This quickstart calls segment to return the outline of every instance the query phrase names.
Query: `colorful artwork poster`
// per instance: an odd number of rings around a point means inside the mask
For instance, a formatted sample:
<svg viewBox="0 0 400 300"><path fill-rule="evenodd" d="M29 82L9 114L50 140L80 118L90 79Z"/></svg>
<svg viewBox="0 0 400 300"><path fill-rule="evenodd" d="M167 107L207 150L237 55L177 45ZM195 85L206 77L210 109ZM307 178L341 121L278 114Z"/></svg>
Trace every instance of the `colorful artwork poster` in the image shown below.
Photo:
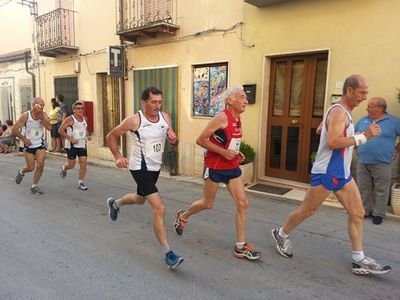
<svg viewBox="0 0 400 300"><path fill-rule="evenodd" d="M227 84L227 66L225 63L224 65L195 67L193 70L193 114L197 116L214 116L225 108L224 101L221 100L221 94L226 90Z"/></svg>
<svg viewBox="0 0 400 300"><path fill-rule="evenodd" d="M209 91L209 67L201 67L199 68L194 68L194 72L193 93L193 111L194 115L208 115L209 113L210 98Z"/></svg>
<svg viewBox="0 0 400 300"><path fill-rule="evenodd" d="M225 103L221 99L222 93L226 90L227 86L227 66L220 66L210 67L210 98L211 98L210 102L209 115L213 116L217 114L222 111L225 107Z"/></svg>

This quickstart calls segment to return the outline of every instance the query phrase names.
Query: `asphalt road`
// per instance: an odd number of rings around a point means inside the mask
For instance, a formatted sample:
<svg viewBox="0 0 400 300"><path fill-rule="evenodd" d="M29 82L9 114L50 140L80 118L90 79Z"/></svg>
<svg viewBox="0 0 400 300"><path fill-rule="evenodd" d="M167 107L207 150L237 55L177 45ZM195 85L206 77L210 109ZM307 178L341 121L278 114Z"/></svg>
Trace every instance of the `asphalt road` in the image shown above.
<svg viewBox="0 0 400 300"><path fill-rule="evenodd" d="M158 186L167 207L166 216L170 244L174 250L185 258L185 262L175 271L168 270L163 261L162 252L153 233L150 205L122 207L118 222L112 224L108 218L108 211L105 200L108 196L120 196L137 188L129 172L105 167L89 166L87 181L88 191L77 190L77 170L70 171L64 181L59 177L58 170L61 161L53 158L47 160L41 185L45 190L45 195L30 195L31 174L27 174L20 185L16 185L14 179L17 169L23 165L23 158L15 154L0 154L0 299L245 299L400 299L400 222L396 220L385 220L381 226L373 225L368 218L365 225L365 253L393 266L392 272L384 276L356 276L351 273L351 250L347 232L347 218L344 211L323 207L311 218L305 221L291 236L294 248L294 256L290 259L281 257L275 250L270 230L285 220L288 213L298 205L270 197L249 194L250 206L247 233L248 238L262 254L261 260L254 262L234 258L232 252L235 239L234 215L235 209L227 191L220 189L213 209L191 217L182 237L176 236L172 229L173 216L176 209L186 207L202 194L202 187L197 184L170 179L160 178Z"/></svg>

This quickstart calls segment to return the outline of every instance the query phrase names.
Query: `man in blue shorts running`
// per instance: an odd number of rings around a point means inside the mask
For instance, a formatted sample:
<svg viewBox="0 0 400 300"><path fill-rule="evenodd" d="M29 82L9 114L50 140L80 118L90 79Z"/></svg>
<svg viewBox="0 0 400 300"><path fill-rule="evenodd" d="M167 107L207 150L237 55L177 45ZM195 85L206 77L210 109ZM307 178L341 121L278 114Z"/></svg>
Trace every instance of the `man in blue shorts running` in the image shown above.
<svg viewBox="0 0 400 300"><path fill-rule="evenodd" d="M221 112L211 119L196 141L201 146L207 150L204 162L205 166L204 177L203 199L197 200L191 204L187 210L178 209L174 223L174 230L178 235L182 235L184 227L189 217L205 209L211 209L213 205L220 183L225 183L235 203L237 211L236 216L236 221L237 241L235 245L233 253L236 258L245 258L249 260L257 260L261 256L260 252L256 251L250 243L246 242L245 235L245 229L247 217L248 201L241 176L241 171L238 164L245 159L244 155L239 151L242 134L242 129L240 116L245 110L248 103L246 95L242 87L233 87L226 91L221 98L225 98L226 109Z"/></svg>
<svg viewBox="0 0 400 300"><path fill-rule="evenodd" d="M362 242L363 238L363 232L364 210L359 190L350 173L350 167L353 148L368 141L375 136L380 135L381 131L379 126L373 122L363 133L354 134L354 126L351 111L367 98L368 88L366 80L358 75L352 75L346 79L343 88L343 97L338 103L331 106L325 114L322 122L320 143L315 161L311 173L311 186L308 190L301 205L291 213L283 226L272 230L272 235L275 240L278 252L285 257L293 257L292 244L288 237L292 230L296 228L303 220L311 216L327 197L330 191L334 193L349 215L348 224L348 230L352 245L352 272L359 275L368 274L384 274L392 270L390 266L378 264L375 260L364 255Z"/></svg>

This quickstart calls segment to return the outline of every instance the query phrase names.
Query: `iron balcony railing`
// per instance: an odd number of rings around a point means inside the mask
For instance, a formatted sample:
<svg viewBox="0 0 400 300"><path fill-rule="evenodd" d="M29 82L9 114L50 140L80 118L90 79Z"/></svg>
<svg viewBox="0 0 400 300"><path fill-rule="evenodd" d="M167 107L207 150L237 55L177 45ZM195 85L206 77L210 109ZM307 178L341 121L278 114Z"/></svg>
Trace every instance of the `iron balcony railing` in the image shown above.
<svg viewBox="0 0 400 300"><path fill-rule="evenodd" d="M137 30L141 28L151 26L157 24L167 24L176 26L177 14L177 0L118 0L117 14L117 34L121 34L128 31Z"/></svg>
<svg viewBox="0 0 400 300"><path fill-rule="evenodd" d="M75 28L74 11L62 8L57 9L36 18L37 34L37 44L39 52L54 48L61 47L67 47L76 48L75 41Z"/></svg>

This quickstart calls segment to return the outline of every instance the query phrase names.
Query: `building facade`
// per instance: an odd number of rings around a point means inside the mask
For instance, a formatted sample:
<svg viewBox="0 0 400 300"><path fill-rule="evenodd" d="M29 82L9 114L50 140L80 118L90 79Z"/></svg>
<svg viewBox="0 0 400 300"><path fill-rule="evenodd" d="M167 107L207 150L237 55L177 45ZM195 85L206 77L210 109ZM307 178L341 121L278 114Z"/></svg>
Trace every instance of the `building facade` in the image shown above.
<svg viewBox="0 0 400 300"><path fill-rule="evenodd" d="M39 2L39 10L35 30L37 38L34 48L40 55L35 67L38 94L48 100L58 94L64 94L68 105L78 99L85 100L92 109L93 140L89 144L89 156L101 159L114 159L105 144L105 134L125 117L134 114L140 107L140 92L148 85L158 85L164 92L164 109L171 114L180 142L176 148L167 148L165 152L166 165L172 174L202 176L203 149L195 144L195 140L210 118L224 108L219 97L227 86L244 85L252 100L243 116L245 141L256 149L255 179L295 183L307 183L311 164L310 157L319 144L315 129L321 121L324 112L330 104L341 97L343 80L351 74L361 74L369 80L371 96L382 96L387 99L389 112L400 116L400 109L395 94L396 88L400 87L397 64L400 29L396 16L400 3L395 0L377 1L303 0L297 1L247 0L196 1L176 0L120 0L99 2L90 0L81 0L49 1L44 0ZM353 112L356 120L366 113L366 103ZM122 138L120 146L128 153L131 144Z"/></svg>

